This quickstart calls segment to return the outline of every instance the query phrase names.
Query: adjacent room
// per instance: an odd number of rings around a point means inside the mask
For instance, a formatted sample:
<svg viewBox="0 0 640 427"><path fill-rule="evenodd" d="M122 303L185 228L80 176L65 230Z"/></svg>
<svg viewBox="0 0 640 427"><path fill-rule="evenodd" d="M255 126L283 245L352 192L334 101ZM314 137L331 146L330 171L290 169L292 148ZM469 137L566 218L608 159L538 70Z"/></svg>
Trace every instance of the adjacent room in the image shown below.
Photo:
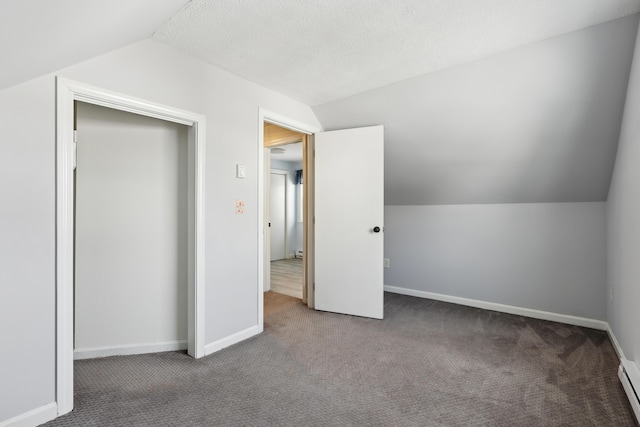
<svg viewBox="0 0 640 427"><path fill-rule="evenodd" d="M222 425L637 426L640 419L640 262L640 193L640 0L395 1L191 0L10 0L1 3L0 140L0 337L0 427L107 425Z"/></svg>

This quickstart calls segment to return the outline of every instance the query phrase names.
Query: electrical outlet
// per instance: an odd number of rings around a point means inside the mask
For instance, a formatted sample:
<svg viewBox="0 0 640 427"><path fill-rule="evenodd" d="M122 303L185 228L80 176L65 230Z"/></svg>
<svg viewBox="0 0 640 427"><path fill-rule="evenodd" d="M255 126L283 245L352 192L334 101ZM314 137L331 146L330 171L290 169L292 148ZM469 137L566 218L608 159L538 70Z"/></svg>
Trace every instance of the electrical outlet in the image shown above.
<svg viewBox="0 0 640 427"><path fill-rule="evenodd" d="M388 258L384 258L384 262L383 264L384 268L390 268L390 259Z"/></svg>
<svg viewBox="0 0 640 427"><path fill-rule="evenodd" d="M613 287L611 286L609 286L609 301L612 302L613 300Z"/></svg>
<svg viewBox="0 0 640 427"><path fill-rule="evenodd" d="M236 200L235 210L236 214L243 214L244 212L245 205L243 200Z"/></svg>

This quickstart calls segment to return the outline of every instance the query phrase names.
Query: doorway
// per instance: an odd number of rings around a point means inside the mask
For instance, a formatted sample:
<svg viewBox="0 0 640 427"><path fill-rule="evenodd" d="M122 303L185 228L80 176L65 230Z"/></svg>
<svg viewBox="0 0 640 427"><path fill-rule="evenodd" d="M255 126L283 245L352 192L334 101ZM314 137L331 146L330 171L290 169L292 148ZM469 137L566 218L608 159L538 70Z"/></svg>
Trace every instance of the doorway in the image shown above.
<svg viewBox="0 0 640 427"><path fill-rule="evenodd" d="M303 264L304 252L303 248L304 236L304 206L303 202L304 192L303 142L306 138L305 134L287 129L271 123L265 123L263 129L264 134L265 160L265 199L266 241L268 257L265 261L266 271L266 283L265 290L297 298L304 299L304 271Z"/></svg>
<svg viewBox="0 0 640 427"><path fill-rule="evenodd" d="M75 176L75 200L74 341L74 359L81 359L187 349L187 194L187 126L87 103L76 102L77 162Z"/></svg>
<svg viewBox="0 0 640 427"><path fill-rule="evenodd" d="M133 113L187 126L187 189L187 332L187 348L190 355L195 358L204 357L204 323L205 319L204 286L205 265L204 260L204 205L205 141L205 116L98 88L58 77L56 91L56 401L59 417L73 410L73 379L74 297L73 293L75 262L74 201L75 197L74 178L76 158L75 154L74 103L78 101Z"/></svg>

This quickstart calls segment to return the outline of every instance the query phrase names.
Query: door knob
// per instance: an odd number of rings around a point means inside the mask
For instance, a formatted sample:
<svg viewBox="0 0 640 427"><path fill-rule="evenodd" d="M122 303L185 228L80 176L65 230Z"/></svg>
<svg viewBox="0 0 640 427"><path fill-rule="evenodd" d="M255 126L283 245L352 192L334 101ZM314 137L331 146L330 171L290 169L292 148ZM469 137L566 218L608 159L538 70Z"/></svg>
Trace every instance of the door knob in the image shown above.
<svg viewBox="0 0 640 427"><path fill-rule="evenodd" d="M381 228L377 226L376 225L373 229L374 234L375 233L379 233L381 230Z"/></svg>

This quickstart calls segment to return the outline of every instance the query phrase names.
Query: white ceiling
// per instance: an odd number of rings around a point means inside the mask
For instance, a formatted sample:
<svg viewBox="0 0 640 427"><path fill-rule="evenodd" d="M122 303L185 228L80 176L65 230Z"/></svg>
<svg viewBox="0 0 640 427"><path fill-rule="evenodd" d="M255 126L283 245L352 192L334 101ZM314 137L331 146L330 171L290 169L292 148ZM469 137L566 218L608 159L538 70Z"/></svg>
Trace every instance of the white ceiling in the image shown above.
<svg viewBox="0 0 640 427"><path fill-rule="evenodd" d="M343 98L392 83L431 72L600 23L639 12L640 0L347 0L242 0L194 0L157 30L153 37L235 74L313 106Z"/></svg>
<svg viewBox="0 0 640 427"><path fill-rule="evenodd" d="M277 147L285 150L285 153L279 153L271 152L271 160L279 160L293 162L302 161L303 159L302 143L295 143L293 144L289 144Z"/></svg>
<svg viewBox="0 0 640 427"><path fill-rule="evenodd" d="M0 5L0 51L2 55L0 70L0 90L150 37L156 29L183 6L188 0L1 0Z"/></svg>

